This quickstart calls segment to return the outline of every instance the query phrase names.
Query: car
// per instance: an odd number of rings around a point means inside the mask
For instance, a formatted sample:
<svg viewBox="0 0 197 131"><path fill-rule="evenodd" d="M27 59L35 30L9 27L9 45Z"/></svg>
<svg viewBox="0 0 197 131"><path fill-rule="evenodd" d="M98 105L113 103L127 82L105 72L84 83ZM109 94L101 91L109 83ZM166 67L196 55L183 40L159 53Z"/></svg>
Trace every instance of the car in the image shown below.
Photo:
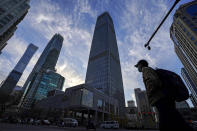
<svg viewBox="0 0 197 131"><path fill-rule="evenodd" d="M70 118L65 118L63 119L64 125L64 126L75 127L79 126L78 125L78 121L76 119Z"/></svg>
<svg viewBox="0 0 197 131"><path fill-rule="evenodd" d="M42 124L45 125L50 125L51 124L49 120L45 119L46 120L42 120Z"/></svg>
<svg viewBox="0 0 197 131"><path fill-rule="evenodd" d="M100 127L103 128L108 128L111 129L109 128L118 129L119 127L119 123L116 121L105 121L101 123Z"/></svg>

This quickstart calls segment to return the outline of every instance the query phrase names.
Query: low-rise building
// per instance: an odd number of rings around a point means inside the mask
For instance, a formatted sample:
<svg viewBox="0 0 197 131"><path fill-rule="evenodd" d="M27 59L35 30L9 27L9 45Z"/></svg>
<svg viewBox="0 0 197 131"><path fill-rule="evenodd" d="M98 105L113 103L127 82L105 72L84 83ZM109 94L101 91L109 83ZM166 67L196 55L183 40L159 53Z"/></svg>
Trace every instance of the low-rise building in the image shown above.
<svg viewBox="0 0 197 131"><path fill-rule="evenodd" d="M128 102L128 107L126 107L126 114L128 122L127 124L127 128L131 129L140 128L141 125L140 120L138 115L138 111L136 105L135 107L135 102L132 100L126 102Z"/></svg>
<svg viewBox="0 0 197 131"><path fill-rule="evenodd" d="M42 113L40 113L42 117L50 117L57 118L66 117L70 117L74 118L78 120L80 124L84 124L87 123L88 119L94 120L97 123L101 122L105 120L117 120L119 115L119 108L118 101L115 99L106 95L102 92L94 88L88 86L84 84L83 84L72 87L68 88L67 88L64 94L61 94L49 97L41 100L35 105L35 109L38 110L42 111Z"/></svg>

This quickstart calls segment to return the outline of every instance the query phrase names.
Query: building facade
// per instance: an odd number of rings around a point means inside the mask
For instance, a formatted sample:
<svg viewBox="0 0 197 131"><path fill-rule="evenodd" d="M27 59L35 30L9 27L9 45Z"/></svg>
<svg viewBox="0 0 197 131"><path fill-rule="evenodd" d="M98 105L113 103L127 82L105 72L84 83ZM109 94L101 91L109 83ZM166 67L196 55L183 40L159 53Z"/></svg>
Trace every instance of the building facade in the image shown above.
<svg viewBox="0 0 197 131"><path fill-rule="evenodd" d="M0 52L1 54L2 50L7 44L6 42L12 37L17 28L17 26L23 19L26 15L28 11L29 7L30 8L29 4L29 0L3 0L1 1L0 2Z"/></svg>
<svg viewBox="0 0 197 131"><path fill-rule="evenodd" d="M184 79L187 84L188 88L190 89L191 93L190 97L192 102L195 108L196 107L197 109L197 88L195 88L195 86L193 82L190 78L188 74L184 68L182 68L181 71L181 73Z"/></svg>
<svg viewBox="0 0 197 131"><path fill-rule="evenodd" d="M192 94L196 102L197 99L195 97L197 86L197 39L197 14L196 16L197 10L197 1L193 1L186 4L182 5L181 5L174 15L173 23L170 29L170 36L174 43L174 48L177 55L184 66L184 70L185 69L182 74L188 74L187 77L183 76L190 81L186 82L190 88ZM193 85L191 88L191 83L193 83Z"/></svg>
<svg viewBox="0 0 197 131"><path fill-rule="evenodd" d="M68 88L67 88L64 94L60 94L43 99L36 104L35 106L35 110L37 110L42 111L41 116L44 117L53 117L51 118L59 117L57 118L65 117L69 117L74 118L78 120L79 124L86 125L89 119L97 123L102 122L105 120L112 120L116 119L119 113L119 109L118 100L108 96L96 89L83 84L72 87ZM55 117L54 114L58 114ZM53 113L56 112L58 113Z"/></svg>
<svg viewBox="0 0 197 131"><path fill-rule="evenodd" d="M8 95L12 92L22 75L27 65L31 59L33 55L34 55L38 48L38 47L32 44L30 44L27 48L25 52L14 68L10 73L6 79L1 85L0 89L1 93L7 94Z"/></svg>
<svg viewBox="0 0 197 131"><path fill-rule="evenodd" d="M126 127L129 129L131 129L134 128L132 129L141 128L141 125L138 113L138 110L136 106L135 107L135 103L134 100L129 100L128 102L127 100L128 107L126 107L126 115L128 122Z"/></svg>
<svg viewBox="0 0 197 131"><path fill-rule="evenodd" d="M139 118L139 119L141 123L141 127L148 128L155 128L156 126L156 119L155 112L151 106L150 105L148 101L148 98L146 94L146 91L141 90L140 88L137 88L133 91L135 92L136 102Z"/></svg>
<svg viewBox="0 0 197 131"><path fill-rule="evenodd" d="M120 113L122 117L124 115L125 103L123 84L122 77L120 62L117 43L114 27L112 19L109 13L105 12L98 17L97 20L94 32L90 53L87 71L86 75L85 84L89 85L91 87L95 88L100 91L111 97L117 98L120 104Z"/></svg>
<svg viewBox="0 0 197 131"><path fill-rule="evenodd" d="M28 77L23 87L24 93L20 105L21 108L26 109L31 109L32 105L33 104L35 100L34 98L35 94L37 91L43 76L45 75L48 70L55 71L55 67L62 47L63 41L63 37L59 34L55 34L49 42L42 53L32 71Z"/></svg>
<svg viewBox="0 0 197 131"><path fill-rule="evenodd" d="M128 107L135 107L135 101L133 100L129 100L128 102L127 100Z"/></svg>
<svg viewBox="0 0 197 131"><path fill-rule="evenodd" d="M28 97L33 99L33 103L34 103L42 99L47 97L49 91L55 90L56 89L61 90L63 89L64 81L65 80L64 77L57 73L53 71L47 70L47 71L42 73L42 76L38 85L37 89L33 90L34 91L27 96Z"/></svg>

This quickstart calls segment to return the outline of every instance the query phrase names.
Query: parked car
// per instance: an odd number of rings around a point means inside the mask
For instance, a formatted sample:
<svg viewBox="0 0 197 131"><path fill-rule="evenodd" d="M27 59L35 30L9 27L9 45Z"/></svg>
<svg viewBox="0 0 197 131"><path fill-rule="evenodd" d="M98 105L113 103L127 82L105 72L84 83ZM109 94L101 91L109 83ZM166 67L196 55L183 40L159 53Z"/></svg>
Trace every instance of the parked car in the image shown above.
<svg viewBox="0 0 197 131"><path fill-rule="evenodd" d="M50 125L51 124L49 120L45 119L46 120L42 120L42 124L45 125Z"/></svg>
<svg viewBox="0 0 197 131"><path fill-rule="evenodd" d="M76 119L70 118L65 118L63 119L64 125L64 126L75 127L79 126L78 125L78 121Z"/></svg>
<svg viewBox="0 0 197 131"><path fill-rule="evenodd" d="M116 121L103 121L105 122L101 123L100 127L103 128L111 128L118 129L119 127L119 123Z"/></svg>

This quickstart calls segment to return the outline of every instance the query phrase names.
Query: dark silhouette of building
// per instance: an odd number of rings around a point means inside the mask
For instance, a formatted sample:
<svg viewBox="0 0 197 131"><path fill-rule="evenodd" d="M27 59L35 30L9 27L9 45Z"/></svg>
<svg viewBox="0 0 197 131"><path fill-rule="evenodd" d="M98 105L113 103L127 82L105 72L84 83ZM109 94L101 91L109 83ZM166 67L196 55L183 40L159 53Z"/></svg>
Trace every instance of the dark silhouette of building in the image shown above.
<svg viewBox="0 0 197 131"><path fill-rule="evenodd" d="M117 107L117 111L121 114L119 115L122 116L125 114L124 108L125 110L125 101L123 85L121 69L119 55L116 37L113 22L111 16L106 12L98 16L94 32L90 53L85 83L91 87L95 88L100 91L111 97L118 99L119 103L119 110Z"/></svg>
<svg viewBox="0 0 197 131"><path fill-rule="evenodd" d="M16 31L17 27L18 24L23 20L27 13L29 8L30 8L29 4L29 0L2 0L0 3L0 54L2 50L7 44L6 42L13 36L15 31ZM16 44L15 46L17 46Z"/></svg>

